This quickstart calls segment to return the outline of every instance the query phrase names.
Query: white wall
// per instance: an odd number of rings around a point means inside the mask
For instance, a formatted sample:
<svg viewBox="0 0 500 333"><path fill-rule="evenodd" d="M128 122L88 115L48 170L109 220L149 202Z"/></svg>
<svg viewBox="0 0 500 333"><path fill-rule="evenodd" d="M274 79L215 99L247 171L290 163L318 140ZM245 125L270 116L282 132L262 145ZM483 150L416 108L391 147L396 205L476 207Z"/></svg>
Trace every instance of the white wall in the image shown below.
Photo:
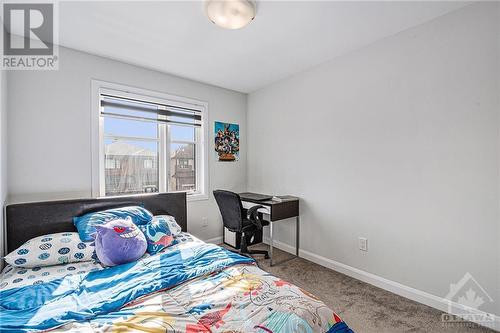
<svg viewBox="0 0 500 333"><path fill-rule="evenodd" d="M12 71L9 75L9 124L9 157L8 161L9 173L8 189L10 201L43 200L59 198L91 197L91 79L97 79L207 101L209 105L209 173L210 191L215 188L223 188L239 191L245 190L246 178L246 95L232 91L157 72L65 48L60 48L59 71ZM211 194L209 200L188 203L188 230L203 239L209 239L221 236L222 228L217 207ZM213 151L213 123L217 120L240 124L241 146L240 161L233 163L217 163ZM201 217L209 218L209 226L205 228L201 227Z"/></svg>
<svg viewBox="0 0 500 333"><path fill-rule="evenodd" d="M0 161L0 207L2 208L0 214L0 257L3 257L4 253L4 232L5 228L3 216L3 209L7 194L7 133L7 110L6 106L7 94L7 72L0 69ZM3 259L0 263L0 268L3 267Z"/></svg>
<svg viewBox="0 0 500 333"><path fill-rule="evenodd" d="M301 197L302 249L440 297L448 293L450 284L457 281L469 271L497 302L481 309L500 314L499 244L500 240L499 215L499 58L499 3L479 3L396 35L250 94L248 98L248 189L257 192L297 195ZM283 242L293 245L293 228L289 223L276 231ZM358 250L359 236L368 237L368 253Z"/></svg>

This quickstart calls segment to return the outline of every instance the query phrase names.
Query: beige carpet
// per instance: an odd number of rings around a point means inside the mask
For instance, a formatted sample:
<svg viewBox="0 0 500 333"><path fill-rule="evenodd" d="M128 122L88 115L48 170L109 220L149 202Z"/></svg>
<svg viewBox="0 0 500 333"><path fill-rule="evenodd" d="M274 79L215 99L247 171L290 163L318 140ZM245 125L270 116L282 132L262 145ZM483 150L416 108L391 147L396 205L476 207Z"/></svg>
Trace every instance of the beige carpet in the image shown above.
<svg viewBox="0 0 500 333"><path fill-rule="evenodd" d="M348 325L357 333L371 332L376 333L409 332L491 332L495 332L469 322L470 327L461 327L456 325L452 327L444 327L441 318L441 312L432 308L412 301L368 284L300 258L297 258L280 265L269 267L269 261L258 255L254 256L262 269L272 274L297 285L314 294L324 301L329 307L339 314ZM289 256L289 254L276 249L275 258L280 260ZM268 247L262 243L251 248L262 249Z"/></svg>

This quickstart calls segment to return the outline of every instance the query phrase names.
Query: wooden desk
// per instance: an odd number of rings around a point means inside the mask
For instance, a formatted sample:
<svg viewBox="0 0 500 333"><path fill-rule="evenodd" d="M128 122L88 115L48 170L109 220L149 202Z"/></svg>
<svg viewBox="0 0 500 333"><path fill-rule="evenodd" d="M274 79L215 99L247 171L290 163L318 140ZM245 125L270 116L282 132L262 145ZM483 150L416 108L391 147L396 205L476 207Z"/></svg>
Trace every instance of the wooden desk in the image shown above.
<svg viewBox="0 0 500 333"><path fill-rule="evenodd" d="M242 204L245 209L248 209L254 206L259 205L263 206L263 208L258 209L258 212L266 215L266 219L270 222L269 226L270 230L270 249L269 253L270 257L270 265L273 266L273 244L274 238L273 227L274 223L290 218L296 218L296 250L295 257L289 258L292 259L299 256L300 223L299 210L299 198L292 196L282 196L282 201L264 200L265 201L254 200L246 196L251 193L246 192L244 193L240 193ZM288 259L284 261L290 260Z"/></svg>

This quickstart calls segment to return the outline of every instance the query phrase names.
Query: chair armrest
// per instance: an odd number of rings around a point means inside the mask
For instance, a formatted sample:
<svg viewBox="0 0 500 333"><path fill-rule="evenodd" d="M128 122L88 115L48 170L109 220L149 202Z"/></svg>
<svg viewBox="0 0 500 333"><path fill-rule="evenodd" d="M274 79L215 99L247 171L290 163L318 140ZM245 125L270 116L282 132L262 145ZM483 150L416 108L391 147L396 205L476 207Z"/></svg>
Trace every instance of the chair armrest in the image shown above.
<svg viewBox="0 0 500 333"><path fill-rule="evenodd" d="M247 214L247 219L251 221L258 229L262 229L262 219L261 219L257 210L260 208L264 208L264 206L260 205L256 205L258 206L254 206L248 209Z"/></svg>

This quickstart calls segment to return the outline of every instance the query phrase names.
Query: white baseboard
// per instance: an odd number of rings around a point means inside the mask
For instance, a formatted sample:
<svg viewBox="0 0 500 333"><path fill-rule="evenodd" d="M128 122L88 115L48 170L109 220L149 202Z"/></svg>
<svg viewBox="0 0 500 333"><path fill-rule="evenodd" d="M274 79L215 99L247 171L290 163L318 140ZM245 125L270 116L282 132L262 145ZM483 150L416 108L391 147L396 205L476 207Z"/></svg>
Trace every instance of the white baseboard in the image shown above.
<svg viewBox="0 0 500 333"><path fill-rule="evenodd" d="M393 293L409 299L437 309L443 312L458 316L466 311L468 320L472 321L500 332L500 316L492 315L493 320L487 323L475 321L473 316L478 314L477 310L464 308L461 304L454 302L451 303L451 311L449 311L450 304L447 299L419 290L379 276L324 257L314 253L301 249L299 252L300 257L325 267L370 284ZM295 254L295 247L285 243L275 240L273 243L274 247L290 253ZM264 238L263 242L269 245L269 238Z"/></svg>
<svg viewBox="0 0 500 333"><path fill-rule="evenodd" d="M223 241L223 237L221 236L219 237L212 238L210 239L204 240L204 242L209 243L215 244L217 245L222 243Z"/></svg>

